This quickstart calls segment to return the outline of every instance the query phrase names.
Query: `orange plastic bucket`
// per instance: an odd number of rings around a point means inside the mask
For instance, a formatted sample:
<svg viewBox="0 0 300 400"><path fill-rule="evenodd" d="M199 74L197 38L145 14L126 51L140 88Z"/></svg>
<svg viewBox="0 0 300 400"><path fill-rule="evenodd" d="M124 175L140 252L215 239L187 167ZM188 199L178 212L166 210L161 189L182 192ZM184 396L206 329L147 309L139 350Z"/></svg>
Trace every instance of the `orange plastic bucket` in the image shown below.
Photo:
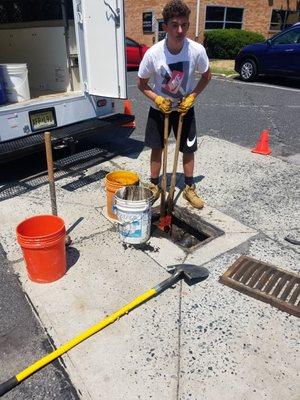
<svg viewBox="0 0 300 400"><path fill-rule="evenodd" d="M125 186L130 186L139 184L139 176L135 172L123 170L118 170L108 173L105 178L106 194L107 213L109 217L113 219L117 219L117 216L113 212L113 200L115 192L119 189Z"/></svg>
<svg viewBox="0 0 300 400"><path fill-rule="evenodd" d="M59 279L66 273L66 260L65 239L66 233L64 221L59 217L52 215L38 215L29 218L20 223L16 228L17 240L21 247L26 264L28 274L30 279L35 282L42 283L48 283Z"/></svg>

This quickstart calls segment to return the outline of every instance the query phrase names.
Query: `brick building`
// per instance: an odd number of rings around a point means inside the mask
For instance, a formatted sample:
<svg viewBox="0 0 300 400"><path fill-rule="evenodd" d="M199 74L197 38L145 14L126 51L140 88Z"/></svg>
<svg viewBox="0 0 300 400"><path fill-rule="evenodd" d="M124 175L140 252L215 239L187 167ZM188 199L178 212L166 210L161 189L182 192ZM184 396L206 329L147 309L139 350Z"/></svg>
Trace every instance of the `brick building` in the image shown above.
<svg viewBox="0 0 300 400"><path fill-rule="evenodd" d="M186 0L186 2L191 9L189 38L202 42L203 40L204 31L210 29L221 29L236 28L258 32L262 34L267 38L288 26L300 20L300 0L192 0ZM167 0L163 1L159 0L125 0L126 30L126 35L139 42L145 43L149 46L163 37L161 12L163 7Z"/></svg>

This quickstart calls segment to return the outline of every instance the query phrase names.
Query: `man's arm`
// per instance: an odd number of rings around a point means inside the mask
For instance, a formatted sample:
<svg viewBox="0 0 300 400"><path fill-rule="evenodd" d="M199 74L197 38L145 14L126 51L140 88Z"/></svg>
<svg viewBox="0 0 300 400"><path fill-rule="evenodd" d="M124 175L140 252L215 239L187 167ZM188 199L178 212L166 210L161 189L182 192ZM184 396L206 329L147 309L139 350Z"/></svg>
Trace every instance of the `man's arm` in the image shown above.
<svg viewBox="0 0 300 400"><path fill-rule="evenodd" d="M194 106L196 98L204 89L207 85L211 79L211 72L209 67L208 70L204 73L203 73L201 78L192 92L182 99L177 108L179 112L184 114L188 112L188 110Z"/></svg>
<svg viewBox="0 0 300 400"><path fill-rule="evenodd" d="M149 79L138 78L137 86L142 93L154 102L159 109L164 113L168 113L171 112L172 104L171 100L167 98L165 98L154 93L148 83Z"/></svg>
<svg viewBox="0 0 300 400"><path fill-rule="evenodd" d="M211 79L212 76L210 68L208 68L208 70L204 73L203 73L201 78L198 82L192 93L189 94L193 95L196 98L205 88L208 84Z"/></svg>
<svg viewBox="0 0 300 400"><path fill-rule="evenodd" d="M154 103L157 96L158 95L154 93L148 83L149 81L149 77L148 79L138 78L137 86L140 91L151 100L152 100Z"/></svg>

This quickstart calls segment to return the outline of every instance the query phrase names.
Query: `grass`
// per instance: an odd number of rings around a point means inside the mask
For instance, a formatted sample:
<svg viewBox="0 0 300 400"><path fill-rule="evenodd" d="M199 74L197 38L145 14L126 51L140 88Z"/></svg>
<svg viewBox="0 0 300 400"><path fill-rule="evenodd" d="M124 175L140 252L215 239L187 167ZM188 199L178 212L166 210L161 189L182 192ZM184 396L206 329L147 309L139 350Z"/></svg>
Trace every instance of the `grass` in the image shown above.
<svg viewBox="0 0 300 400"><path fill-rule="evenodd" d="M234 69L234 60L210 60L210 62L212 73L216 74L220 74L228 76L230 75L237 74L235 70Z"/></svg>

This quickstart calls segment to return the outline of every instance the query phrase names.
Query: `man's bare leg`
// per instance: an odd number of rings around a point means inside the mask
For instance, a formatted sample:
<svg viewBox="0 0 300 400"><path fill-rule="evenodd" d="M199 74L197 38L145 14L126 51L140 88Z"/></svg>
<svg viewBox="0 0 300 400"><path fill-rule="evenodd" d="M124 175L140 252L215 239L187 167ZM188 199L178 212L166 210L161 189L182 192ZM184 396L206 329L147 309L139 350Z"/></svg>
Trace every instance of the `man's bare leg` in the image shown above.
<svg viewBox="0 0 300 400"><path fill-rule="evenodd" d="M183 169L185 178L193 178L194 168L194 153L184 153L183 156Z"/></svg>

